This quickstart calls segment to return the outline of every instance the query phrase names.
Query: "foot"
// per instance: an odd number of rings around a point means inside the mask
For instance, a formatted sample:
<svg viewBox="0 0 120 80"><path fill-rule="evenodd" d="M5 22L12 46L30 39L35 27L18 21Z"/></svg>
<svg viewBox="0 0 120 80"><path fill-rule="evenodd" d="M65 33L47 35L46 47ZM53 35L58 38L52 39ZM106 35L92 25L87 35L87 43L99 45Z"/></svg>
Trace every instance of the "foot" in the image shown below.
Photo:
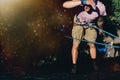
<svg viewBox="0 0 120 80"><path fill-rule="evenodd" d="M94 71L98 71L99 69L98 65L94 64L93 65L93 69Z"/></svg>
<svg viewBox="0 0 120 80"><path fill-rule="evenodd" d="M92 67L94 71L98 71L99 69L98 65L97 64L96 59L92 59Z"/></svg>
<svg viewBox="0 0 120 80"><path fill-rule="evenodd" d="M72 67L71 72L72 74L76 74L77 72L77 66L74 64Z"/></svg>

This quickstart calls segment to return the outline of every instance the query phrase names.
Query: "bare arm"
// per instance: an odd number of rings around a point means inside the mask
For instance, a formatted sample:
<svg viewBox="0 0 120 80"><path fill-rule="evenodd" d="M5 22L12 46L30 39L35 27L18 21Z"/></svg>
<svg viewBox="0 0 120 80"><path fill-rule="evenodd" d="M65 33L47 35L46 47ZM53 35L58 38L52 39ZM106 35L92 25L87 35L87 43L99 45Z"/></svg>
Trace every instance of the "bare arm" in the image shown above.
<svg viewBox="0 0 120 80"><path fill-rule="evenodd" d="M66 8L73 8L77 6L81 5L81 1L79 0L74 0L70 1L67 1L63 3L63 7Z"/></svg>

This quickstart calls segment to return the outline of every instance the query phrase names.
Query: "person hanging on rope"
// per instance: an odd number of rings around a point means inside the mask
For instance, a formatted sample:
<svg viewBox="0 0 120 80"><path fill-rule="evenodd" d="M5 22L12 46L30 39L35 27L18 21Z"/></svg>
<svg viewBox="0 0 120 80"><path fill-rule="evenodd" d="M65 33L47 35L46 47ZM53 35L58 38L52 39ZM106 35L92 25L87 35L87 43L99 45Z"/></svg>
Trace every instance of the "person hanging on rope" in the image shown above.
<svg viewBox="0 0 120 80"><path fill-rule="evenodd" d="M63 7L66 8L73 8L77 6L83 6L83 7L85 11L79 12L79 14L76 14L74 17L74 22L72 32L73 41L72 52L72 62L73 66L72 69L72 73L76 73L77 71L77 64L78 52L78 48L80 44L80 40L78 40L83 38L87 40L93 42L95 42L97 37L97 33L95 29L93 28L92 27L93 25L90 24L98 17L100 17L97 22L98 24L96 25L97 24L93 24L97 26L100 27L102 27L103 23L103 16L106 16L106 11L105 7L103 3L97 0L70 0L72 1L67 1L63 3ZM95 71L98 70L98 67L96 63L96 49L95 44L91 43L88 43L90 50L90 54L92 61L93 68ZM85 31L85 33L84 38L83 35L83 31ZM91 7L89 6L85 6L87 5L91 5ZM101 33L102 33L101 29L100 32ZM89 27L90 25L91 27Z"/></svg>

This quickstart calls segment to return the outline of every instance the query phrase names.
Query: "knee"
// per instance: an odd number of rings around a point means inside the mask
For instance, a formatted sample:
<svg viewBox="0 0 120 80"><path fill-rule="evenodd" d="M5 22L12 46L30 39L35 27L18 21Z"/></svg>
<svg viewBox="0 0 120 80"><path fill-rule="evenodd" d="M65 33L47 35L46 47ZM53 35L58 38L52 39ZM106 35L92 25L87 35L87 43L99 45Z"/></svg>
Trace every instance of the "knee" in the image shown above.
<svg viewBox="0 0 120 80"><path fill-rule="evenodd" d="M91 48L95 48L95 45L93 44L89 44L90 49Z"/></svg>
<svg viewBox="0 0 120 80"><path fill-rule="evenodd" d="M79 45L77 44L73 44L72 48L74 49L78 49Z"/></svg>

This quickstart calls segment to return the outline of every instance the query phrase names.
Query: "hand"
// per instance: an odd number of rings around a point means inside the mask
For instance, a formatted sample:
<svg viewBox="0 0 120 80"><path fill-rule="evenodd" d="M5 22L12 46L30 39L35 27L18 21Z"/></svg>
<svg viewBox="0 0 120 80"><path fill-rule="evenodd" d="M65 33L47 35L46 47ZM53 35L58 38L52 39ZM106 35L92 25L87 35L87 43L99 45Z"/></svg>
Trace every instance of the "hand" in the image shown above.
<svg viewBox="0 0 120 80"><path fill-rule="evenodd" d="M96 9L96 5L94 0L87 0L87 2L85 2L93 7L93 9Z"/></svg>
<svg viewBox="0 0 120 80"><path fill-rule="evenodd" d="M90 11L90 7L86 6L85 5L84 9L87 13L88 12Z"/></svg>
<svg viewBox="0 0 120 80"><path fill-rule="evenodd" d="M102 27L103 26L103 22L104 21L100 22L97 23L98 27Z"/></svg>
<svg viewBox="0 0 120 80"><path fill-rule="evenodd" d="M99 17L97 21L97 23L98 27L102 27L104 23L103 17Z"/></svg>
<svg viewBox="0 0 120 80"><path fill-rule="evenodd" d="M99 32L100 35L104 35L103 31L100 29Z"/></svg>

